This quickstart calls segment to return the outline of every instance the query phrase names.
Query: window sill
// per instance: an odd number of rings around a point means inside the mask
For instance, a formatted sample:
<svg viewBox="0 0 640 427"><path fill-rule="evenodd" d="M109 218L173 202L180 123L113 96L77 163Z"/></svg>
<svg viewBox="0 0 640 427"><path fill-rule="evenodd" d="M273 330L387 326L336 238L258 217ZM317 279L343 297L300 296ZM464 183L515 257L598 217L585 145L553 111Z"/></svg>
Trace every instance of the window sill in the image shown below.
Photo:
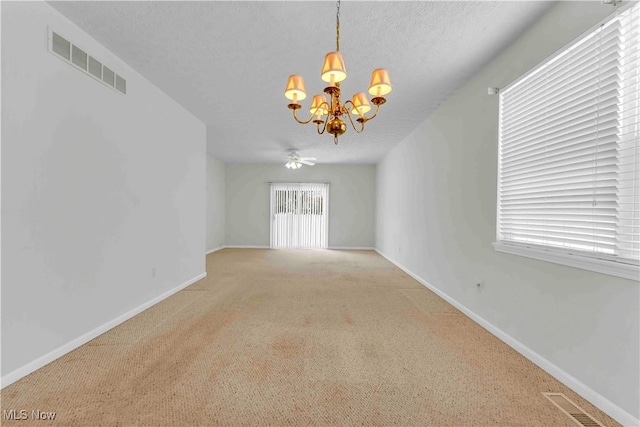
<svg viewBox="0 0 640 427"><path fill-rule="evenodd" d="M588 257L576 254L560 251L507 243L501 242L494 242L493 247L497 251L527 257L582 269L638 281L640 280L640 267L635 265Z"/></svg>

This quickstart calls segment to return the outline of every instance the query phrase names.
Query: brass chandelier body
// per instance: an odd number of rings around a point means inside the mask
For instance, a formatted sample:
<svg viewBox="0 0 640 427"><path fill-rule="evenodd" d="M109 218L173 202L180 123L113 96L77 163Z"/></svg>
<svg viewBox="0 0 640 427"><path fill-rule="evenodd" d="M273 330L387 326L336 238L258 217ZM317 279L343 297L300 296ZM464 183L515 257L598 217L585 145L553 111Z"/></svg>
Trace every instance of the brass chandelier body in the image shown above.
<svg viewBox="0 0 640 427"><path fill-rule="evenodd" d="M291 75L288 80L284 96L292 101L287 107L292 110L294 119L301 124L307 124L312 122L316 125L318 134L322 134L326 131L334 136L334 143L338 145L338 137L347 131L347 119L357 134L363 131L366 122L376 117L381 106L386 102L385 95L391 92L392 88L387 69L379 68L372 72L371 81L368 91L373 97L370 102L376 107L374 113L369 116L365 115L372 109L364 92L355 93L352 98L343 103L340 98L341 94L340 84L347 76L342 56L340 52L340 0L338 0L336 18L336 52L327 52L321 76L322 80L330 84L323 90L330 98L329 102L323 94L314 95L309 111L311 115L307 120L301 120L296 112L303 107L297 102L306 98L306 91L303 78L299 75ZM352 114L356 117L359 126L355 125Z"/></svg>

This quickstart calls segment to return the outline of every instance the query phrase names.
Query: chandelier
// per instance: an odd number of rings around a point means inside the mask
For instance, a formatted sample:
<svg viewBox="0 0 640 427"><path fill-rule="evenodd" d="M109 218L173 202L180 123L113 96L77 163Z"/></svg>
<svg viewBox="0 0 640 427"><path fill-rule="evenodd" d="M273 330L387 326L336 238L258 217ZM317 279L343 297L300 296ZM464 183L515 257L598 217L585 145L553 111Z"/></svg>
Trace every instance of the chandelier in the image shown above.
<svg viewBox="0 0 640 427"><path fill-rule="evenodd" d="M297 115L297 111L303 107L297 102L303 100L307 97L303 76L290 74L284 94L287 99L293 101L287 107L292 110L294 119L301 124L307 124L313 121L316 125L318 134L322 134L326 131L334 136L334 143L338 145L338 137L347 131L347 119L358 134L363 131L366 122L376 117L381 106L386 102L385 95L391 92L392 87L387 69L381 68L375 69L372 73L370 85L368 91L373 97L370 102L375 106L375 112L370 116L365 116L371 109L367 96L364 92L359 92L353 95L352 99L342 103L340 98L341 94L340 83L347 78L343 57L340 52L340 0L338 0L336 18L336 51L326 54L321 75L322 80L330 84L323 91L330 97L330 101L322 94L314 94L309 111L311 115L307 120L300 120ZM351 113L355 116L359 126L355 126Z"/></svg>

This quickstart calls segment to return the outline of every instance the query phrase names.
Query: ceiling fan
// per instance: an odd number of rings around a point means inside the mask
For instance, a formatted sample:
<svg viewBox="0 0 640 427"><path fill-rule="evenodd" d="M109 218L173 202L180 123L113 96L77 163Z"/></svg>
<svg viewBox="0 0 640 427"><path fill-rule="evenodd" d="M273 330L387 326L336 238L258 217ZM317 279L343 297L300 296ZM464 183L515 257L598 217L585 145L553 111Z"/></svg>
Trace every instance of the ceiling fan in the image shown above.
<svg viewBox="0 0 640 427"><path fill-rule="evenodd" d="M302 165L314 166L315 165L314 161L317 159L314 157L300 157L298 153L294 151L290 151L287 157L287 162L285 166L290 169L298 169L302 167Z"/></svg>

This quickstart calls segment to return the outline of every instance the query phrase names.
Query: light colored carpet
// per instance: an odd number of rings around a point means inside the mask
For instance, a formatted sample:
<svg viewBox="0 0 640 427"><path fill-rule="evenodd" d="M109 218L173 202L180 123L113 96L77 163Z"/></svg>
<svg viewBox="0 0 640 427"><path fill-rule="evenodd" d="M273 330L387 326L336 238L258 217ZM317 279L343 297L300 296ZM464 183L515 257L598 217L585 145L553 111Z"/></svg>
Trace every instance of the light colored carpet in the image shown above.
<svg viewBox="0 0 640 427"><path fill-rule="evenodd" d="M270 250L226 249L207 256L208 277L202 280L1 391L2 409L56 411L55 421L2 421L3 425L155 426L222 425L342 425L481 426L496 425L575 426L574 422L544 398L541 392L562 392L607 426L618 424L374 252L368 251Z"/></svg>

